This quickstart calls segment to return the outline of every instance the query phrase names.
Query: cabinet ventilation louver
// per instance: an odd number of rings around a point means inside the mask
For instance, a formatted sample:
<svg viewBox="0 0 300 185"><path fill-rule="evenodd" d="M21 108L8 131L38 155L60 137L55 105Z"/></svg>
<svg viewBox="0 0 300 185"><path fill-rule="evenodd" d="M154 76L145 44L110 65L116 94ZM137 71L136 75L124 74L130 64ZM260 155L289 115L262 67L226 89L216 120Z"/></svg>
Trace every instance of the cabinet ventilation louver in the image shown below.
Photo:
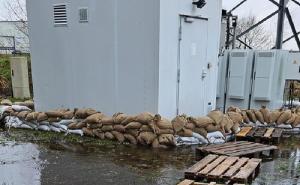
<svg viewBox="0 0 300 185"><path fill-rule="evenodd" d="M88 22L88 9L86 8L80 8L79 11L79 22Z"/></svg>
<svg viewBox="0 0 300 185"><path fill-rule="evenodd" d="M60 5L55 5L53 6L54 10L54 25L57 26L62 26L67 25L67 14L66 5L64 4L58 4Z"/></svg>

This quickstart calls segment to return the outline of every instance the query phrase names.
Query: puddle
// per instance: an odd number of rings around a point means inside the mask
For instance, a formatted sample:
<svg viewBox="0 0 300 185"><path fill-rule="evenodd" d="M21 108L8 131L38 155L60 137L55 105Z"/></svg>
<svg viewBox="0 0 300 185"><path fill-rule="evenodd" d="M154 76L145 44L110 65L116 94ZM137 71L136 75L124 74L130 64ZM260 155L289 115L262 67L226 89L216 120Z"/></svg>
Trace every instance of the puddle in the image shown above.
<svg viewBox="0 0 300 185"><path fill-rule="evenodd" d="M154 150L147 148L125 145L113 144L103 145L75 143L76 144L57 139L50 142L44 142L36 144L29 142L15 142L10 140L10 137L0 135L0 184L11 184L34 185L41 184L45 185L60 184L70 184L74 185L79 184L91 185L98 184L110 184L156 185L173 185L179 182L184 176L184 170L194 164L194 157L195 151L194 147L183 147L167 150ZM280 151L277 159L262 164L261 172L257 179L252 183L256 185L285 185L300 184L300 139L290 138L284 140L280 145Z"/></svg>

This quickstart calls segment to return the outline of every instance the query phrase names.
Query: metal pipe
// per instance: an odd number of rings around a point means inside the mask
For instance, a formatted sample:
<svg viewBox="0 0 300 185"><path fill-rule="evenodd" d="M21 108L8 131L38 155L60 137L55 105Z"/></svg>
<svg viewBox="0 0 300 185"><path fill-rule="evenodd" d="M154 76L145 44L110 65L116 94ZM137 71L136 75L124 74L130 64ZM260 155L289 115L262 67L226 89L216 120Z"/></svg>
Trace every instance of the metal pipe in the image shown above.
<svg viewBox="0 0 300 185"><path fill-rule="evenodd" d="M243 44L246 48L245 49L248 47L250 49L254 49L245 42L240 39L236 39ZM232 36L234 35L232 34L231 34Z"/></svg>
<svg viewBox="0 0 300 185"><path fill-rule="evenodd" d="M293 2L300 6L300 3L298 1L294 0L292 0Z"/></svg>
<svg viewBox="0 0 300 185"><path fill-rule="evenodd" d="M280 4L278 3L274 0L268 0L277 6L280 7Z"/></svg>
<svg viewBox="0 0 300 185"><path fill-rule="evenodd" d="M300 41L295 27L294 23L292 19L292 17L288 8L286 8L286 15L288 19L289 23L291 27L291 29L295 38L295 40L298 46L298 47L300 51Z"/></svg>
<svg viewBox="0 0 300 185"><path fill-rule="evenodd" d="M276 49L282 49L283 34L284 24L285 15L286 9L285 10L286 6L286 2L288 1L284 0L280 0L279 4L280 4L279 8L278 9L279 13L278 14L277 29L276 40Z"/></svg>
<svg viewBox="0 0 300 185"><path fill-rule="evenodd" d="M295 37L295 35L293 35L287 38L283 41L283 44L287 42ZM298 33L297 31L297 35L299 35L300 34L300 30ZM276 47L275 46L270 49L275 49Z"/></svg>

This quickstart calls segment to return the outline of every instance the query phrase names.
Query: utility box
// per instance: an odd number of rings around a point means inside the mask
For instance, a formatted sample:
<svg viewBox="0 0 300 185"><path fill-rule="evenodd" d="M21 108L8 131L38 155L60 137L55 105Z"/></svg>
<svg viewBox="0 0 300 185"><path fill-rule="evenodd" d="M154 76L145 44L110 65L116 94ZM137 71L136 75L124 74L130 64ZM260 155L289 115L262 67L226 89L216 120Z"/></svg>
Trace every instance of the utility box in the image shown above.
<svg viewBox="0 0 300 185"><path fill-rule="evenodd" d="M11 73L12 87L13 93L13 97L15 98L19 98L23 99L26 98L30 98L29 75L28 77L28 67L27 58L25 57L11 57L10 59Z"/></svg>
<svg viewBox="0 0 300 185"><path fill-rule="evenodd" d="M202 3L201 1L189 0L70 0L53 0L49 1L29 0L27 6L31 47L33 86L36 109L40 111L61 107L72 108L91 107L108 114L119 112L134 114L146 111L160 114L165 117L170 118L182 113L195 116L205 115L207 111L215 107L217 83L217 69L221 20L222 0L210 0L198 6L192 3Z"/></svg>

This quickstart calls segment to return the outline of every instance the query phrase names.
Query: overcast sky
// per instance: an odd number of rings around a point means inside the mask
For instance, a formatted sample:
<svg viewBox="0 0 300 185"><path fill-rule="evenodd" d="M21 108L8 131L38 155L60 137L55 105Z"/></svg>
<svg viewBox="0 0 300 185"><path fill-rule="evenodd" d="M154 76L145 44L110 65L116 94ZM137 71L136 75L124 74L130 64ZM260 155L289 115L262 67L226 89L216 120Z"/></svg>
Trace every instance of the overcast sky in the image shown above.
<svg viewBox="0 0 300 185"><path fill-rule="evenodd" d="M263 18L276 10L276 6L267 0L249 0L243 4L240 8L233 12L240 17L246 16L250 14L257 16L259 20L260 19ZM293 17L296 27L297 31L300 31L300 6L299 6L292 2L289 2L288 6ZM275 35L276 33L276 22L277 16L275 16L263 24L264 27ZM229 10L242 0L223 0L223 8ZM7 13L3 5L5 2L10 0L0 0L0 19L6 19L7 15ZM288 49L297 49L296 44L294 40L289 41L286 45L285 43L285 48ZM285 38L288 37L292 34L290 28L289 24L286 24L284 34ZM280 0L276 0L277 2Z"/></svg>

